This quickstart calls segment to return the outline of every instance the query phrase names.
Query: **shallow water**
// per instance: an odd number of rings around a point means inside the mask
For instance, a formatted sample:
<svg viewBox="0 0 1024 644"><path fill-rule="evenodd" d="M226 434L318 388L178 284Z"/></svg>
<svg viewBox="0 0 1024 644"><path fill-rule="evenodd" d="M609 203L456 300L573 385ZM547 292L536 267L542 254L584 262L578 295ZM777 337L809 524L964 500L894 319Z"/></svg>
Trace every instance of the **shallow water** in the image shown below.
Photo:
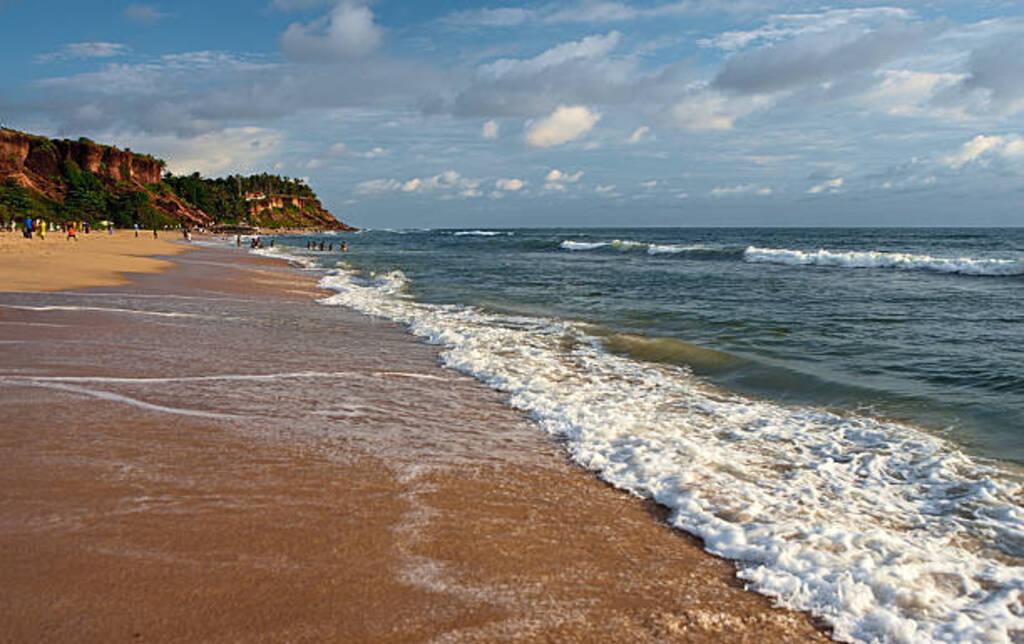
<svg viewBox="0 0 1024 644"><path fill-rule="evenodd" d="M500 390L547 432L562 440L573 459L608 481L671 508L671 523L705 539L709 550L737 561L743 579L783 603L825 616L842 639L912 641L1020 638L1024 627L1024 502L1018 464L1024 461L1024 328L1024 232L1017 230L516 230L508 231L373 231L349 237L348 254L306 251L307 238L279 238L273 251L323 273L321 284L337 293L321 303L348 307L406 324L411 332L444 347L443 362Z"/></svg>

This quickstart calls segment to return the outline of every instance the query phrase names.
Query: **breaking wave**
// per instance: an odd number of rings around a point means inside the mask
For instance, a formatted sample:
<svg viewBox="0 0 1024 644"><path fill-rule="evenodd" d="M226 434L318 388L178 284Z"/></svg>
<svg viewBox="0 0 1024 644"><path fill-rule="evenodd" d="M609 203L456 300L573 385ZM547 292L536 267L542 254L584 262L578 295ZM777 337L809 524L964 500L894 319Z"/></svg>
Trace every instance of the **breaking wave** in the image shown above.
<svg viewBox="0 0 1024 644"><path fill-rule="evenodd" d="M847 268L881 268L905 270L919 270L976 276L1013 276L1024 275L1024 259L980 259L964 257L952 258L939 258L930 256L878 251L854 251L838 252L821 249L816 251L764 248L749 246L743 253L743 260L752 263L766 263L788 265L840 267Z"/></svg>
<svg viewBox="0 0 1024 644"><path fill-rule="evenodd" d="M1009 641L1024 628L1024 566L1024 510L1018 478L978 462L947 442L907 425L857 415L845 416L818 409L756 400L715 389L684 367L646 362L607 351L607 340L588 335L587 327L566 320L499 316L468 307L430 305L407 296L408 278L400 271L375 274L342 269L328 272L319 285L335 292L320 303L343 306L403 323L414 334L443 347L443 363L509 395L509 404L529 414L542 430L563 440L572 459L613 485L669 507L671 525L701 537L708 551L735 561L739 574L753 589L775 598L780 605L812 612L830 622L838 639L861 641Z"/></svg>

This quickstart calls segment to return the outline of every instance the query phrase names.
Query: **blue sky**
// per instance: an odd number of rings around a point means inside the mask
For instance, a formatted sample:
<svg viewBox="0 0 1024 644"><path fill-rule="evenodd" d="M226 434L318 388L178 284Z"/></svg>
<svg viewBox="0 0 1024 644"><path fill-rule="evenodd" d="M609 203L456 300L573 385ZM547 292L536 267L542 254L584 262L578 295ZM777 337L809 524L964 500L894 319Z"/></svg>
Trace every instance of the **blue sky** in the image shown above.
<svg viewBox="0 0 1024 644"><path fill-rule="evenodd" d="M86 137L160 155L173 171L217 175L266 171L306 178L338 218L361 227L860 225L1024 225L1024 2L780 2L707 0L527 2L300 0L132 3L0 0L0 118L5 126L55 136Z"/></svg>

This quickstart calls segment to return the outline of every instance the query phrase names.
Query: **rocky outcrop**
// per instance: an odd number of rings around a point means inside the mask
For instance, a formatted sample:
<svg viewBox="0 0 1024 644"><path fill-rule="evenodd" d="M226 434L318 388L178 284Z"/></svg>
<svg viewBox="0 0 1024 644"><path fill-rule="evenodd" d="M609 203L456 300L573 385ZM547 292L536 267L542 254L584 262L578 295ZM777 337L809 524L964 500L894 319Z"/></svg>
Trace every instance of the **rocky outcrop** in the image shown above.
<svg viewBox="0 0 1024 644"><path fill-rule="evenodd" d="M248 204L250 221L266 227L286 227L293 226L302 221L308 222L308 227L342 230L357 230L337 220L317 199L290 195L266 195L259 193L250 193L246 198Z"/></svg>

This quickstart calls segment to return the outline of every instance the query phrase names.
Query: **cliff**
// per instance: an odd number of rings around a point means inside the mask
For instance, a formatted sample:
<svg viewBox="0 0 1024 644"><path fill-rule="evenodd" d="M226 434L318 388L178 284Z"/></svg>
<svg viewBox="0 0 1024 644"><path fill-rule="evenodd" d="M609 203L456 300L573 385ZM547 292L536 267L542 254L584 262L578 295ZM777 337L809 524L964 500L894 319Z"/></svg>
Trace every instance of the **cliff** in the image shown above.
<svg viewBox="0 0 1024 644"><path fill-rule="evenodd" d="M265 227L292 227L303 221L314 221L314 227L323 228L339 228L338 223L330 212L324 209L318 198L289 195L267 195L250 193L246 196L249 220L257 225ZM344 224L340 224L341 230L356 230Z"/></svg>
<svg viewBox="0 0 1024 644"><path fill-rule="evenodd" d="M216 200L204 199L208 190L186 192L180 189L182 183L170 175L163 176L164 162L151 156L96 143L88 139L53 139L8 129L0 129L0 220L30 216L56 220L113 220L118 226L129 226L135 221L145 226L174 225L210 227L219 223L238 223L247 213L252 224L271 228L283 226L350 230L326 210L308 187L302 184L303 196L278 199L276 194L264 204L247 209L247 200L232 195ZM196 174L189 177L195 183L214 185L227 180L203 178ZM276 185L283 183L279 178L261 174L261 180L277 179Z"/></svg>

